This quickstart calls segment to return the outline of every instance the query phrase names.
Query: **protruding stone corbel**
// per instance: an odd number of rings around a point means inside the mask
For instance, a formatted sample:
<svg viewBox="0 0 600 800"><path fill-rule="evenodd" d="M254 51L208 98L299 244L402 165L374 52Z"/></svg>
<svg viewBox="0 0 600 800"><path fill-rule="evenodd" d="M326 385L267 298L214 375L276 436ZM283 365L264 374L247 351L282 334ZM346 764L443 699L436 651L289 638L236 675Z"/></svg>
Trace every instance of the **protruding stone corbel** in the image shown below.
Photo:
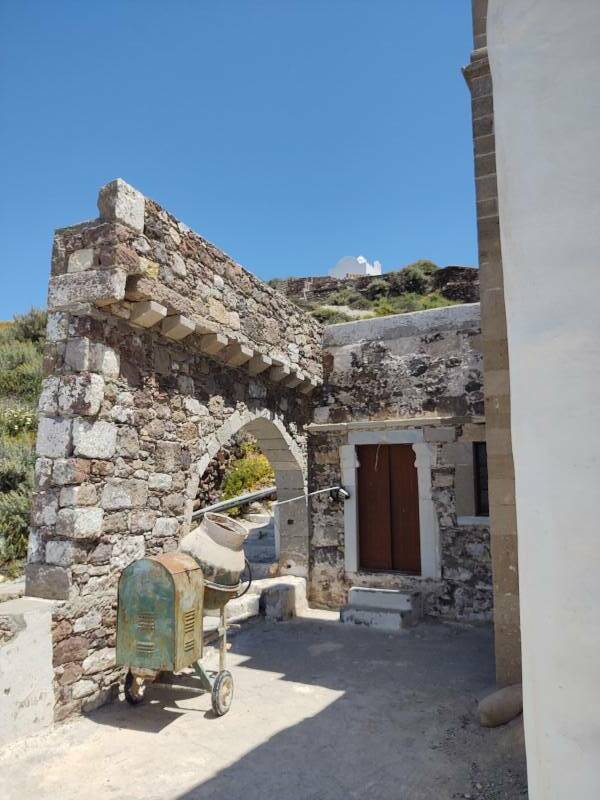
<svg viewBox="0 0 600 800"><path fill-rule="evenodd" d="M254 356L254 350L247 346L238 342L233 342L218 353L219 358L224 360L228 366L234 367L238 367L249 361Z"/></svg>
<svg viewBox="0 0 600 800"><path fill-rule="evenodd" d="M215 355L225 348L229 344L230 340L225 334L218 333L214 333L201 336L200 341L200 347L202 351L210 355Z"/></svg>
<svg viewBox="0 0 600 800"><path fill-rule="evenodd" d="M142 301L133 304L131 308L130 322L136 325L146 328L150 328L165 318L167 314L167 308L155 301Z"/></svg>
<svg viewBox="0 0 600 800"><path fill-rule="evenodd" d="M299 392L303 394L309 394L313 392L321 383L317 379L313 377L309 377L301 384L299 388Z"/></svg>
<svg viewBox="0 0 600 800"><path fill-rule="evenodd" d="M268 356L258 353L257 353L247 362L246 366L250 375L255 376L265 371L271 367L273 363L272 359Z"/></svg>
<svg viewBox="0 0 600 800"><path fill-rule="evenodd" d="M272 366L269 372L269 378L272 382L276 383L280 383L290 376L291 370L290 366L283 364Z"/></svg>
<svg viewBox="0 0 600 800"><path fill-rule="evenodd" d="M293 371L287 379L284 379L283 384L286 388L295 388L301 384L306 380L306 376L303 372L299 371Z"/></svg>
<svg viewBox="0 0 600 800"><path fill-rule="evenodd" d="M180 314L178 314L165 318L162 323L161 330L165 336L173 340L178 341L183 339L195 332L196 324L194 321Z"/></svg>

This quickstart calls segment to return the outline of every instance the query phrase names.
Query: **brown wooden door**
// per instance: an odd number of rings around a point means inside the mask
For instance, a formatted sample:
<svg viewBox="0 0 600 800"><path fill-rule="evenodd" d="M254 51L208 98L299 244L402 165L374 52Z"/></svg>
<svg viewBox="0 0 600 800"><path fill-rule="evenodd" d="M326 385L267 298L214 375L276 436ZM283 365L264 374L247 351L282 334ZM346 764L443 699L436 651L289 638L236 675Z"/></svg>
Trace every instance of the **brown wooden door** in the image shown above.
<svg viewBox="0 0 600 800"><path fill-rule="evenodd" d="M358 508L360 568L369 570L398 571L410 574L420 574L421 570L417 472L415 466L415 455L411 445L363 445L358 447Z"/></svg>

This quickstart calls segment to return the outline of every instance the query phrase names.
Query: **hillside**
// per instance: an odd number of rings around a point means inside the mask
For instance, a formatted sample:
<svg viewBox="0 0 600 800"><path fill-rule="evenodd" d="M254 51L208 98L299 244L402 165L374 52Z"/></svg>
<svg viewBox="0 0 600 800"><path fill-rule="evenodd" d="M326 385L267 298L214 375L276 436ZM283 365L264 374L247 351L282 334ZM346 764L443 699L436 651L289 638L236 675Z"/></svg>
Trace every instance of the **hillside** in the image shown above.
<svg viewBox="0 0 600 800"><path fill-rule="evenodd" d="M369 276L341 279L321 277L273 279L268 283L323 323L330 324L364 318L415 311L466 302L477 302L479 298L479 273L475 268L452 266L440 268L431 261L420 260L402 269L375 277Z"/></svg>
<svg viewBox="0 0 600 800"><path fill-rule="evenodd" d="M45 312L33 309L29 313L15 317L14 322L0 322L0 575L12 576L20 571L20 562L26 555L31 490L33 481L35 433L37 426L36 408L41 387L42 369L42 357L46 320Z"/></svg>

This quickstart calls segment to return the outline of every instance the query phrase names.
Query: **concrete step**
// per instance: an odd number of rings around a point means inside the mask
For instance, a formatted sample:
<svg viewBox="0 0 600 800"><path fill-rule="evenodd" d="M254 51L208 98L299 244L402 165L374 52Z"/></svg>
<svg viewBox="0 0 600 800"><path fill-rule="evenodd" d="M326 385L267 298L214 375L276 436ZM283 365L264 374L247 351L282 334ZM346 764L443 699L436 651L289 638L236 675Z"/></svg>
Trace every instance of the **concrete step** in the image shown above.
<svg viewBox="0 0 600 800"><path fill-rule="evenodd" d="M249 523L252 527L269 525L268 524L273 522L273 516L265 514L247 514L243 517L243 521Z"/></svg>
<svg viewBox="0 0 600 800"><path fill-rule="evenodd" d="M347 624L359 624L389 632L397 632L417 624L422 616L422 598L420 592L403 592L398 590L352 587L348 594L348 603L340 612L340 621Z"/></svg>
<svg viewBox="0 0 600 800"><path fill-rule="evenodd" d="M250 590L243 597L230 601L226 607L228 622L239 622L263 613L267 619L279 621L302 615L308 608L306 596L306 579L293 576L282 576L264 579L254 580Z"/></svg>

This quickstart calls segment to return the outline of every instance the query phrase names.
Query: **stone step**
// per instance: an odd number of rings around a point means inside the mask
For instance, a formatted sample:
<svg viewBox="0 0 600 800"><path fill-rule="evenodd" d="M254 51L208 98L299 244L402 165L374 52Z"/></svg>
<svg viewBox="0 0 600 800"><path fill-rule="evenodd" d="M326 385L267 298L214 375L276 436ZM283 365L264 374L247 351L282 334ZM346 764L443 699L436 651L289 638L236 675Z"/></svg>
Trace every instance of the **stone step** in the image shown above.
<svg viewBox="0 0 600 800"><path fill-rule="evenodd" d="M252 575L254 580L257 580L275 577L277 574L279 566L278 562L272 561L252 561L249 559Z"/></svg>
<svg viewBox="0 0 600 800"><path fill-rule="evenodd" d="M389 632L397 632L417 624L422 616L422 599L419 592L403 592L399 590L378 589L359 587L352 587L348 594L348 603L340 612L340 621L349 624L359 624Z"/></svg>

